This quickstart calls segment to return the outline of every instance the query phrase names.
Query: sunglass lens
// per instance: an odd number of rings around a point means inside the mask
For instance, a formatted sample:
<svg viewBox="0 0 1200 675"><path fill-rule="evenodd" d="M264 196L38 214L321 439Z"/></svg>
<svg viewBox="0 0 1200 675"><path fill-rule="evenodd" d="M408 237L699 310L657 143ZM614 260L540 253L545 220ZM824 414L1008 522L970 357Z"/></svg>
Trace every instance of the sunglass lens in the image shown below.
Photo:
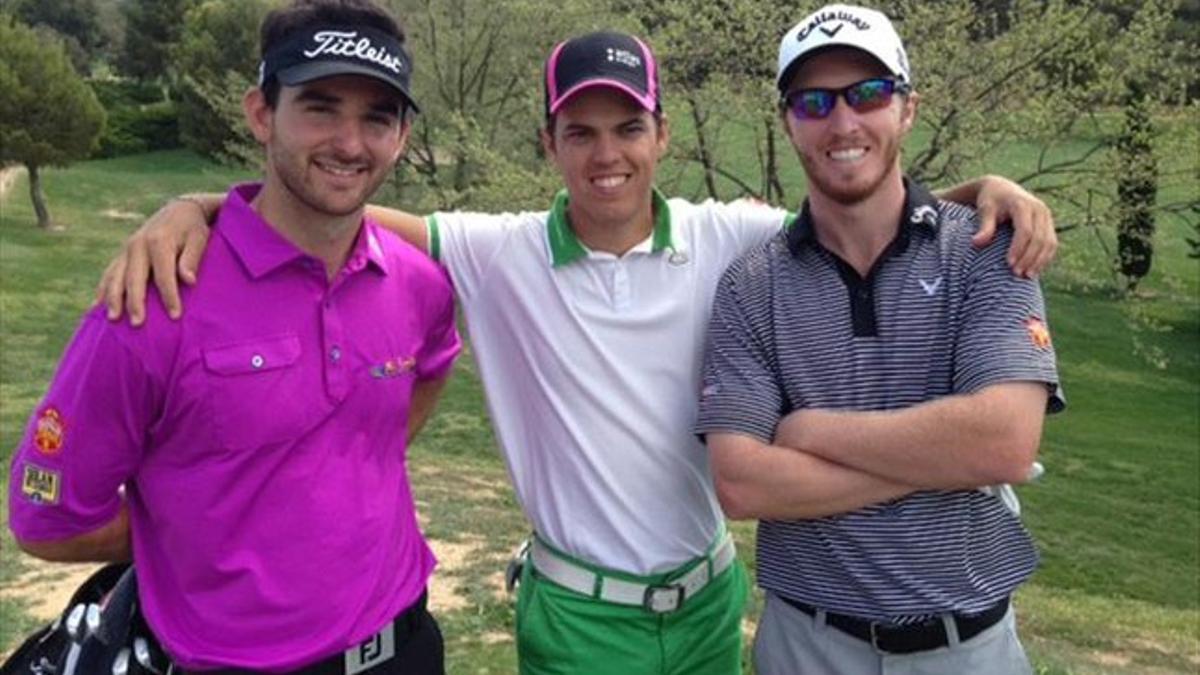
<svg viewBox="0 0 1200 675"><path fill-rule="evenodd" d="M893 91L893 81L884 79L875 79L861 82L847 89L845 94L847 101L855 110L862 111L873 110L885 106L890 102Z"/></svg>
<svg viewBox="0 0 1200 675"><path fill-rule="evenodd" d="M791 107L797 118L808 119L821 119L829 115L836 103L836 93L822 90L808 90L795 93L791 100Z"/></svg>

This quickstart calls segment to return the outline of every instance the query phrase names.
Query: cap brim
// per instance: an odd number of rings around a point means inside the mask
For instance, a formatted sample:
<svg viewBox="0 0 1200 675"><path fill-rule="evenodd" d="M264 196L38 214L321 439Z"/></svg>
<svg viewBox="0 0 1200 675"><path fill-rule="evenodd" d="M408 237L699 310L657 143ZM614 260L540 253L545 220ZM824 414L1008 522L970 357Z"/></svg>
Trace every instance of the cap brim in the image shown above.
<svg viewBox="0 0 1200 675"><path fill-rule="evenodd" d="M813 57L824 52L839 48L852 49L864 53L871 57L889 74L905 81L904 74L896 72L886 63L871 51L857 44L850 42L830 42L814 48L795 57L777 78L777 87L781 94L785 94L788 87L801 66Z"/></svg>
<svg viewBox="0 0 1200 675"><path fill-rule="evenodd" d="M411 93L397 79L389 77L375 68L346 61L322 61L304 63L282 69L275 74L282 84L289 86L295 86L319 79L342 75L360 75L375 79L389 85L402 94L409 106L417 113L420 109Z"/></svg>
<svg viewBox="0 0 1200 675"><path fill-rule="evenodd" d="M633 87L627 83L612 79L595 79L575 84L550 104L550 114L556 114L566 102L576 95L585 90L598 87L604 87L618 90L636 101L642 108L652 113L656 111L657 105L653 95L640 93Z"/></svg>

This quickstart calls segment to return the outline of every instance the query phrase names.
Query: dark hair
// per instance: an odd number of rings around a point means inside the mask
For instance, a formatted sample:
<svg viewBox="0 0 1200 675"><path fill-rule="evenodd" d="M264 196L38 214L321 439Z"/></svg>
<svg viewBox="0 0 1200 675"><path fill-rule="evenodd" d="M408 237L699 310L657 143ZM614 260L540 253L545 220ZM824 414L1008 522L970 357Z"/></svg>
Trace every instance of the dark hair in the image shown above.
<svg viewBox="0 0 1200 675"><path fill-rule="evenodd" d="M552 136L557 128L555 128L557 117L557 113L552 113L545 116L545 131ZM657 127L661 129L663 116L663 111L660 102L655 108L652 114Z"/></svg>
<svg viewBox="0 0 1200 675"><path fill-rule="evenodd" d="M322 25L355 26L366 26L392 35L403 47L406 37L403 28L391 14L370 0L294 0L286 6L273 10L265 17L260 27L260 59L264 59L270 50L300 32ZM279 100L280 82L273 77L260 85L267 103L273 109Z"/></svg>

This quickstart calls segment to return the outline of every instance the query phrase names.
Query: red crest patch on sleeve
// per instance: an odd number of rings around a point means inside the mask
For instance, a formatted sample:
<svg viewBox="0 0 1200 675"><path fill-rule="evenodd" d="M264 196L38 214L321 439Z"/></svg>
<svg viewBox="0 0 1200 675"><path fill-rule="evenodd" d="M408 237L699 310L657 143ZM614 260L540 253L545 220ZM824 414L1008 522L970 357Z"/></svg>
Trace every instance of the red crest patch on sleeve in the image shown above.
<svg viewBox="0 0 1200 675"><path fill-rule="evenodd" d="M37 448L41 453L49 455L57 454L62 448L65 436L66 424L62 415L55 407L47 407L42 411L37 420L35 428L34 441Z"/></svg>
<svg viewBox="0 0 1200 675"><path fill-rule="evenodd" d="M1047 349L1051 347L1052 343L1051 336L1048 328L1042 319L1036 316L1031 316L1025 323L1026 328L1032 342L1038 349Z"/></svg>

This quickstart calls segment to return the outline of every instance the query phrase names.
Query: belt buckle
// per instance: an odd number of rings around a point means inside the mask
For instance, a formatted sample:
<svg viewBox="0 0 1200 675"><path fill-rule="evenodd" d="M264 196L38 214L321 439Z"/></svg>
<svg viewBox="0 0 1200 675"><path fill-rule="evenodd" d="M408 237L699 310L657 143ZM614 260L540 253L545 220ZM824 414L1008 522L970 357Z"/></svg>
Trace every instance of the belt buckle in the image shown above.
<svg viewBox="0 0 1200 675"><path fill-rule="evenodd" d="M648 586L643 597L643 607L652 613L659 614L674 612L681 607L685 598L685 588L681 585L673 584L658 586Z"/></svg>
<svg viewBox="0 0 1200 675"><path fill-rule="evenodd" d="M879 644L880 635L878 629L880 625L878 622L873 621L869 623L869 634L871 647L880 652L888 652L888 650Z"/></svg>
<svg viewBox="0 0 1200 675"><path fill-rule="evenodd" d="M505 574L505 589L510 595L514 590L521 578L524 565L527 564L531 545L532 539L526 539L514 551L511 558L506 567Z"/></svg>

